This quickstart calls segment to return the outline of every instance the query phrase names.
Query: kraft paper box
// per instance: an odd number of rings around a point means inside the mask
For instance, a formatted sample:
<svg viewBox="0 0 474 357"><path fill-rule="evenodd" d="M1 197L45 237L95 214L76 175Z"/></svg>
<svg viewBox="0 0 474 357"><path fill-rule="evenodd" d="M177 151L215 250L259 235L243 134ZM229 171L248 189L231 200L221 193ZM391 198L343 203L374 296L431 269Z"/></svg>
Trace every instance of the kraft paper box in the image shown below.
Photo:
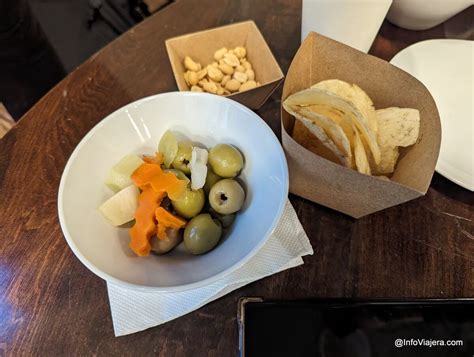
<svg viewBox="0 0 474 357"><path fill-rule="evenodd" d="M426 193L430 184L439 153L441 134L440 118L434 100L423 84L407 73L385 61L358 51L348 46L311 32L302 44L294 58L288 71L283 90L282 103L289 95L307 88L316 83L328 79L337 79L356 84L369 94L376 109L390 107L406 107L418 109L420 113L420 130L417 144L406 148L400 148L400 157L390 181L365 175L339 165L316 154L319 150L317 143L309 151L291 138L296 120L281 107L282 142L287 158L290 177L290 192L356 218L420 197Z"/></svg>
<svg viewBox="0 0 474 357"><path fill-rule="evenodd" d="M203 68L214 61L213 55L215 51L223 47L230 49L243 45L247 50L247 58L252 65L256 76L256 80L262 84L254 89L243 92L227 95L227 97L237 101L252 109L259 109L276 89L284 76L279 66L261 33L253 21L247 21L168 39L165 43L177 85L180 91L190 90L183 77L185 70L183 61L185 56L189 56L195 61L200 62Z"/></svg>

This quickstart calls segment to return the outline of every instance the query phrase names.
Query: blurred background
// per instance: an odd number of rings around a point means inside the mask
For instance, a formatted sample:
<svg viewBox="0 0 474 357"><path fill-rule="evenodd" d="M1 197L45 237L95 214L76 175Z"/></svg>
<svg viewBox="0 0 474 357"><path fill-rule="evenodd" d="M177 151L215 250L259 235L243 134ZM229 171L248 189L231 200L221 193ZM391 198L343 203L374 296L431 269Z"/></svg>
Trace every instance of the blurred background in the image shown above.
<svg viewBox="0 0 474 357"><path fill-rule="evenodd" d="M171 4L171 0L0 0L0 131L18 119L50 89L64 77L92 55L121 34L150 15Z"/></svg>
<svg viewBox="0 0 474 357"><path fill-rule="evenodd" d="M95 53L133 26L155 13L180 0L0 0L0 138L16 121L57 83ZM473 6L456 15L454 19L441 26L425 31L419 36L419 31L407 31L385 21L379 32L380 36L378 45L384 47L383 40L400 38L400 30L404 38L420 40L424 38L453 38L472 39L474 35L474 28L472 20ZM301 0L306 6L306 18L312 21L307 23L303 20L302 33L309 29L324 33L324 29L318 29L325 23L320 21L314 22L314 10L307 4L318 4L317 0ZM329 21L328 26L329 37L338 38L337 28L331 21L330 14L324 17ZM320 1L328 4L327 11L335 12L334 2ZM409 0L396 0L401 7ZM378 30L380 22L374 28L374 37ZM392 0L380 0L391 4ZM452 0L466 2L471 0ZM345 5L348 1L339 1ZM406 46L400 43L400 49Z"/></svg>

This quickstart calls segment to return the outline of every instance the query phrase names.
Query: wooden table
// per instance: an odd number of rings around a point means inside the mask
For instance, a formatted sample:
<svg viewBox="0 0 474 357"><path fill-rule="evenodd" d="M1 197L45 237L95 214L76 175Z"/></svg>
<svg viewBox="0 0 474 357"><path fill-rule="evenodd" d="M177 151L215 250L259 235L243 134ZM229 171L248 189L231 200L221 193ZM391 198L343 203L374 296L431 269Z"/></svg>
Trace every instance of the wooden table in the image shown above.
<svg viewBox="0 0 474 357"><path fill-rule="evenodd" d="M164 45L165 38L251 18L255 20L285 73L299 45L301 4L292 0L242 1L180 0L134 28L100 51L67 77L35 105L0 143L0 355L120 355L209 355L216 356L235 355L237 348L236 307L240 296L260 296L269 298L342 297L357 298L474 297L474 225L473 194L453 184L436 174L426 197L356 220L294 196L290 197L314 248L314 255L306 258L304 265L251 284L175 321L126 337L114 338L105 282L86 269L72 253L62 235L57 218L57 194L60 177L68 157L81 139L97 122L116 109L139 98L176 89ZM397 51L421 39L445 37L446 24L425 32L404 31L385 22L371 52L389 60ZM280 90L276 92L258 113L279 133ZM473 17L472 7L447 24L464 25Z"/></svg>

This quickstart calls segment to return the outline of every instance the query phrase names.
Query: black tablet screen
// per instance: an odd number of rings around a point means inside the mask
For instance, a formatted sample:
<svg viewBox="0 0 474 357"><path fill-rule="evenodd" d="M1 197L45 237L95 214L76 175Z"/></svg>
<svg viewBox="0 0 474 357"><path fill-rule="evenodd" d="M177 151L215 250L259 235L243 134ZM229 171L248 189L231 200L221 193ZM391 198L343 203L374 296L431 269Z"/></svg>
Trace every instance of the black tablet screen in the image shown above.
<svg viewBox="0 0 474 357"><path fill-rule="evenodd" d="M274 356L369 357L375 356L432 357L461 356L474 357L474 303L465 302L421 303L382 303L296 302L276 302L245 303L245 317L241 333L245 335L243 348L246 357L261 356Z"/></svg>

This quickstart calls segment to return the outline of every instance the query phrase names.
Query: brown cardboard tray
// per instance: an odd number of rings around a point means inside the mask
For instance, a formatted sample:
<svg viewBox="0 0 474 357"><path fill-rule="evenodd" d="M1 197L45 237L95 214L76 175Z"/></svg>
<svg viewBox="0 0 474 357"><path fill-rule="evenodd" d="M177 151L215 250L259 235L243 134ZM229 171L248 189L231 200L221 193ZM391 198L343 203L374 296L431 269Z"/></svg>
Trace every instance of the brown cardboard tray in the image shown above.
<svg viewBox="0 0 474 357"><path fill-rule="evenodd" d="M190 90L183 77L185 70L183 63L185 56L189 56L194 60L199 62L204 66L214 61L213 55L215 51L223 47L232 48L243 45L247 50L247 58L251 63L255 72L256 78L262 85L244 92L231 94L226 96L252 109L259 109L276 89L284 76L268 45L253 20L238 23L184 35L166 40L165 43L175 79L179 90L184 91Z"/></svg>
<svg viewBox="0 0 474 357"><path fill-rule="evenodd" d="M338 79L357 84L372 98L375 108L384 108L393 106L415 108L419 110L421 120L419 137L416 144L406 148L401 148L399 160L390 181L362 174L328 160L307 149L294 140L292 135L296 120L281 107L282 142L288 161L290 180L290 192L341 212L356 218L420 197L426 193L432 178L440 149L441 133L440 119L434 100L425 86L411 75L383 60L367 54L313 32L312 31L301 45L290 66L283 88L282 102L291 94L307 88L320 81L328 79Z"/></svg>

